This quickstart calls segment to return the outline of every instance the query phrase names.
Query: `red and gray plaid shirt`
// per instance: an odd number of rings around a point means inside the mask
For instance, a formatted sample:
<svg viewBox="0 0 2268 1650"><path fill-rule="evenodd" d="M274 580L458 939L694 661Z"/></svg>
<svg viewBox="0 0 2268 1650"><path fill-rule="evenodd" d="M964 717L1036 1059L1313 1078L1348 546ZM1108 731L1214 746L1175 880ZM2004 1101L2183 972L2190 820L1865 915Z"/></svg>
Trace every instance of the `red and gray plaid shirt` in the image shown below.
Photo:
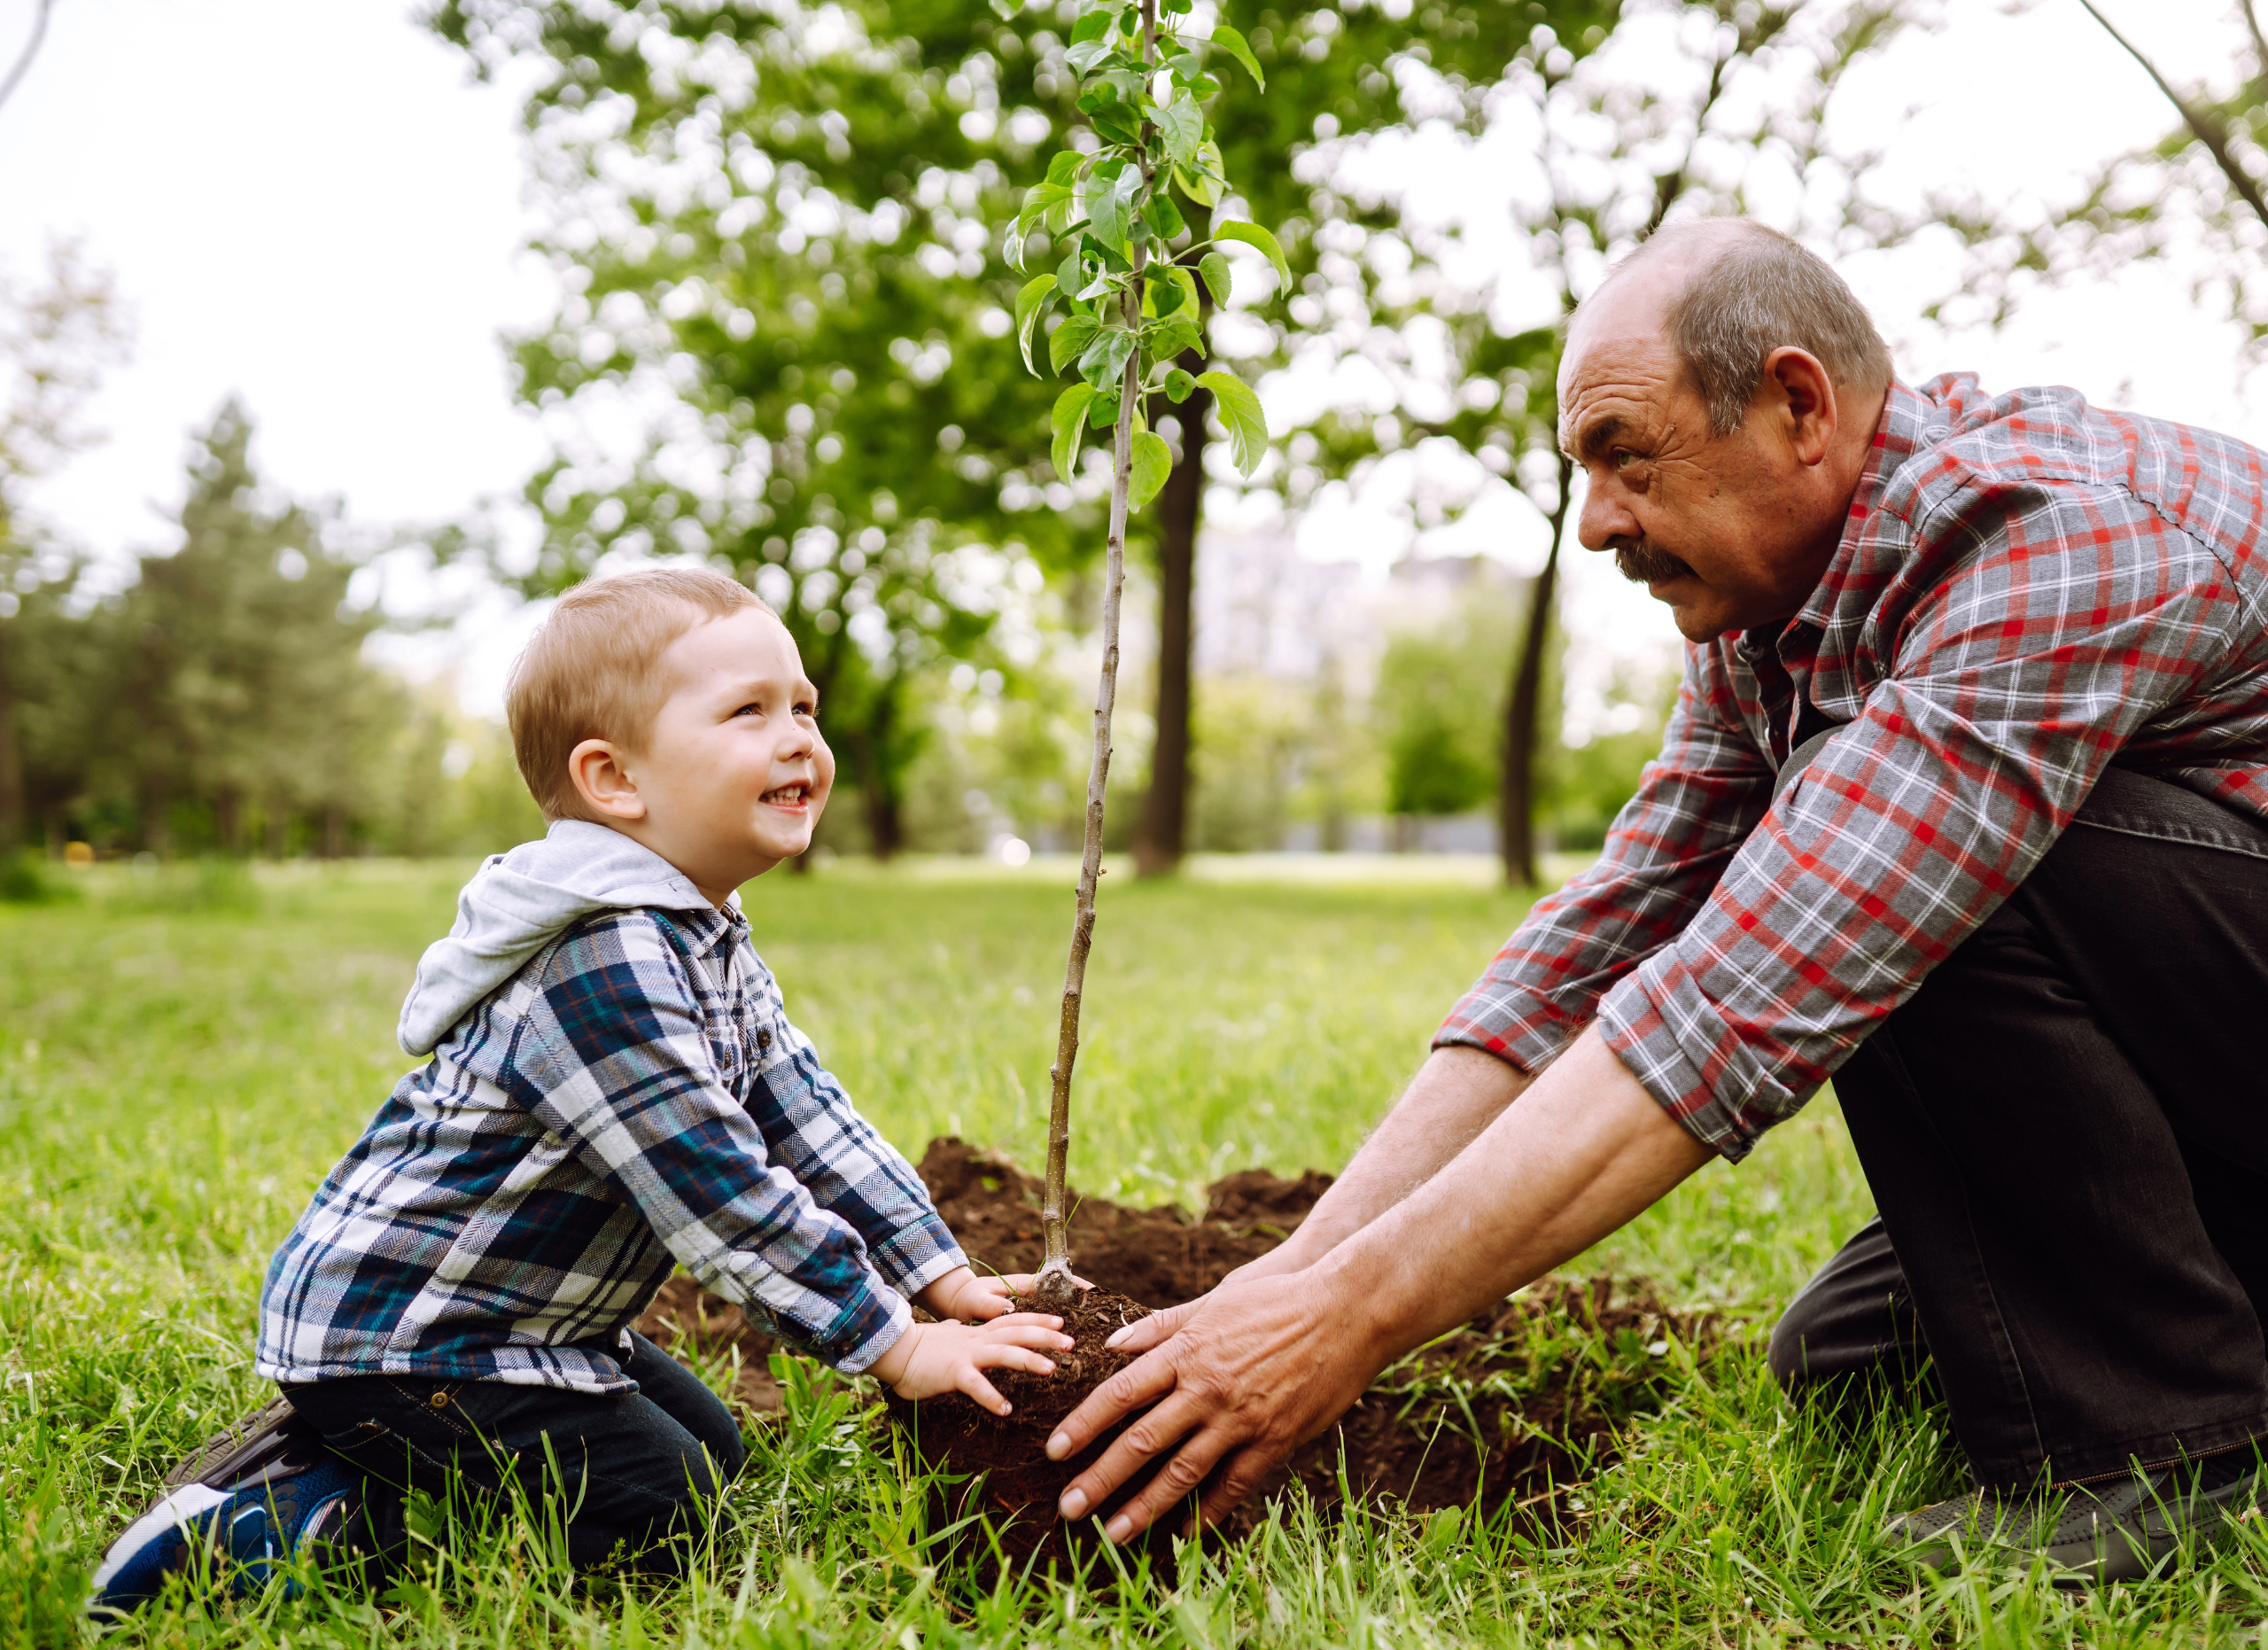
<svg viewBox="0 0 2268 1650"><path fill-rule="evenodd" d="M1444 1023L1435 1044L1477 1046L1536 1070L1596 1016L1615 1052L1656 1098L1702 1140L1736 1161L1808 1096L2031 872L2114 759L2268 818L2268 455L2227 436L2093 408L2071 390L2043 387L1987 398L1969 374L1893 387L1837 556L1802 611L1784 627L1693 646L1660 756L1619 816L1598 864L1538 906ZM1849 723L1776 803L1771 787L1801 724Z"/></svg>

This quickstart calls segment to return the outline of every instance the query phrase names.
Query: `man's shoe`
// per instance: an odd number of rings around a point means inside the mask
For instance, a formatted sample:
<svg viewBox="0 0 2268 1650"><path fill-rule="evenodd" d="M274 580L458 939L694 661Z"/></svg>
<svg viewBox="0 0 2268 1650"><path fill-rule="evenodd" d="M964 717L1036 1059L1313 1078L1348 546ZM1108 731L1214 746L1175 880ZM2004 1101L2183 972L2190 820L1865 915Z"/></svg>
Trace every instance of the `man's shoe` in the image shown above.
<svg viewBox="0 0 2268 1650"><path fill-rule="evenodd" d="M112 1544L94 1576L90 1614L124 1615L159 1595L167 1576L199 1568L232 1596L245 1596L265 1584L277 1561L304 1556L315 1543L338 1541L361 1475L322 1447L320 1438L281 1399L249 1420L216 1436L166 1480L166 1490Z"/></svg>
<svg viewBox="0 0 2268 1650"><path fill-rule="evenodd" d="M2163 1571L2187 1537L2206 1547L2221 1536L2231 1520L2258 1503L2268 1488L2268 1472L2253 1449L2246 1449L2106 1483L2031 1494L1982 1490L1895 1518L1884 1532L1895 1554L1908 1562L1949 1572L1963 1560L2026 1567L2036 1558L2045 1558L2062 1584L2084 1584L2148 1578Z"/></svg>

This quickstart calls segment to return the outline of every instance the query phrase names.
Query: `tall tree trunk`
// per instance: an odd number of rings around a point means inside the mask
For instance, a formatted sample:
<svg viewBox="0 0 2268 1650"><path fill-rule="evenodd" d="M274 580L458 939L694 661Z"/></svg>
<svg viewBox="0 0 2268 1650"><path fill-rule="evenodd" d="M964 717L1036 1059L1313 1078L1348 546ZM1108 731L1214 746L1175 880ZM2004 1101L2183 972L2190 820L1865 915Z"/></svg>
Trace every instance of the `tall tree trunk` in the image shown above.
<svg viewBox="0 0 2268 1650"><path fill-rule="evenodd" d="M232 784L222 784L215 795L216 829L222 852L231 857L240 857L244 850L243 798L239 789Z"/></svg>
<svg viewBox="0 0 2268 1650"><path fill-rule="evenodd" d="M1206 417L1213 400L1208 391L1196 390L1174 412L1182 428L1182 452L1156 502L1160 534L1159 653L1154 743L1150 783L1137 835L1135 853L1138 875L1146 877L1172 874L1185 852L1191 746L1192 665L1194 556L1201 511ZM1205 369L1201 355L1185 351L1178 364L1193 374Z"/></svg>
<svg viewBox="0 0 2268 1650"><path fill-rule="evenodd" d="M1500 845L1507 883L1523 887L1537 882L1534 826L1536 756L1540 747L1541 699L1544 661L1550 642L1561 549L1572 497L1573 463L1562 455L1557 465L1558 502L1550 518L1550 543L1546 562L1534 581L1523 643L1516 660L1507 699L1504 751L1500 798Z"/></svg>
<svg viewBox="0 0 2268 1650"><path fill-rule="evenodd" d="M170 792L163 781L153 781L148 783L144 794L143 851L162 858L168 856L170 849Z"/></svg>
<svg viewBox="0 0 2268 1650"><path fill-rule="evenodd" d="M877 695L873 709L853 735L859 761L861 798L868 832L871 855L878 860L889 861L903 849L904 841L902 803L896 775L890 772L889 759L892 726L898 707L895 694L887 691Z"/></svg>
<svg viewBox="0 0 2268 1650"><path fill-rule="evenodd" d="M7 645L12 627L0 621L0 855L13 851L23 840L26 823L26 797Z"/></svg>

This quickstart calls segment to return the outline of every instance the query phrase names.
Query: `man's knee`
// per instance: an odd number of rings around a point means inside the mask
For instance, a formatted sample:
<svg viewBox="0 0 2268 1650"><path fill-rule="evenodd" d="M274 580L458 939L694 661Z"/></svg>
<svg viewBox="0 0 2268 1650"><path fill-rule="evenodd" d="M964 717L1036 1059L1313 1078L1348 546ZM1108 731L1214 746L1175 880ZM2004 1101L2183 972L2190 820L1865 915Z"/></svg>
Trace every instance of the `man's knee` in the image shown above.
<svg viewBox="0 0 2268 1650"><path fill-rule="evenodd" d="M1926 1364L1926 1350L1895 1253L1880 1218L1868 1222L1799 1291L1772 1331L1767 1350L1767 1366L1791 1399L1826 1397L1839 1408L1868 1391L1912 1381Z"/></svg>

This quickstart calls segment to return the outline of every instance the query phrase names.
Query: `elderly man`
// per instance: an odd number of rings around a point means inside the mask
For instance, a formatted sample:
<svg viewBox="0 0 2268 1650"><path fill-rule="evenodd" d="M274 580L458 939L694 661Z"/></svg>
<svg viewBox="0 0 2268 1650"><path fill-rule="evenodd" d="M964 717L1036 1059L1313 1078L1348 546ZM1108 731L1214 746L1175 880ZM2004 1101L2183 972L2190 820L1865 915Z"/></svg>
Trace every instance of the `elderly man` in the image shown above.
<svg viewBox="0 0 2268 1650"><path fill-rule="evenodd" d="M1942 1567L1959 1551L2047 1556L2080 1577L2141 1575L2253 1498L2268 1421L2268 1127L2251 1018L2268 998L2268 594L2261 454L2225 436L2098 409L2062 388L1987 397L1968 375L1905 386L1866 313L1828 265L1762 226L1716 220L1662 232L1621 265L1573 318L1560 376L1561 440L1587 476L1580 537L1671 607L1690 647L1666 743L1593 868L1538 906L1447 1021L1409 1090L1292 1241L1202 1299L1122 1334L1144 1356L1088 1398L1049 1446L1060 1459L1132 1411L1149 1408L1062 1497L1065 1517L1104 1512L1120 1540L1200 1486L1217 1514L1298 1443L1327 1428L1384 1366L1619 1228L1716 1154L1736 1163L1832 1076L1880 1212L1798 1297L1773 1337L1772 1364L1791 1389L1845 1394L1929 1360L1978 1483L1972 1495L1899 1519L1891 1545ZM1163 1465L1122 1507L1112 1495L1161 1453Z"/></svg>

